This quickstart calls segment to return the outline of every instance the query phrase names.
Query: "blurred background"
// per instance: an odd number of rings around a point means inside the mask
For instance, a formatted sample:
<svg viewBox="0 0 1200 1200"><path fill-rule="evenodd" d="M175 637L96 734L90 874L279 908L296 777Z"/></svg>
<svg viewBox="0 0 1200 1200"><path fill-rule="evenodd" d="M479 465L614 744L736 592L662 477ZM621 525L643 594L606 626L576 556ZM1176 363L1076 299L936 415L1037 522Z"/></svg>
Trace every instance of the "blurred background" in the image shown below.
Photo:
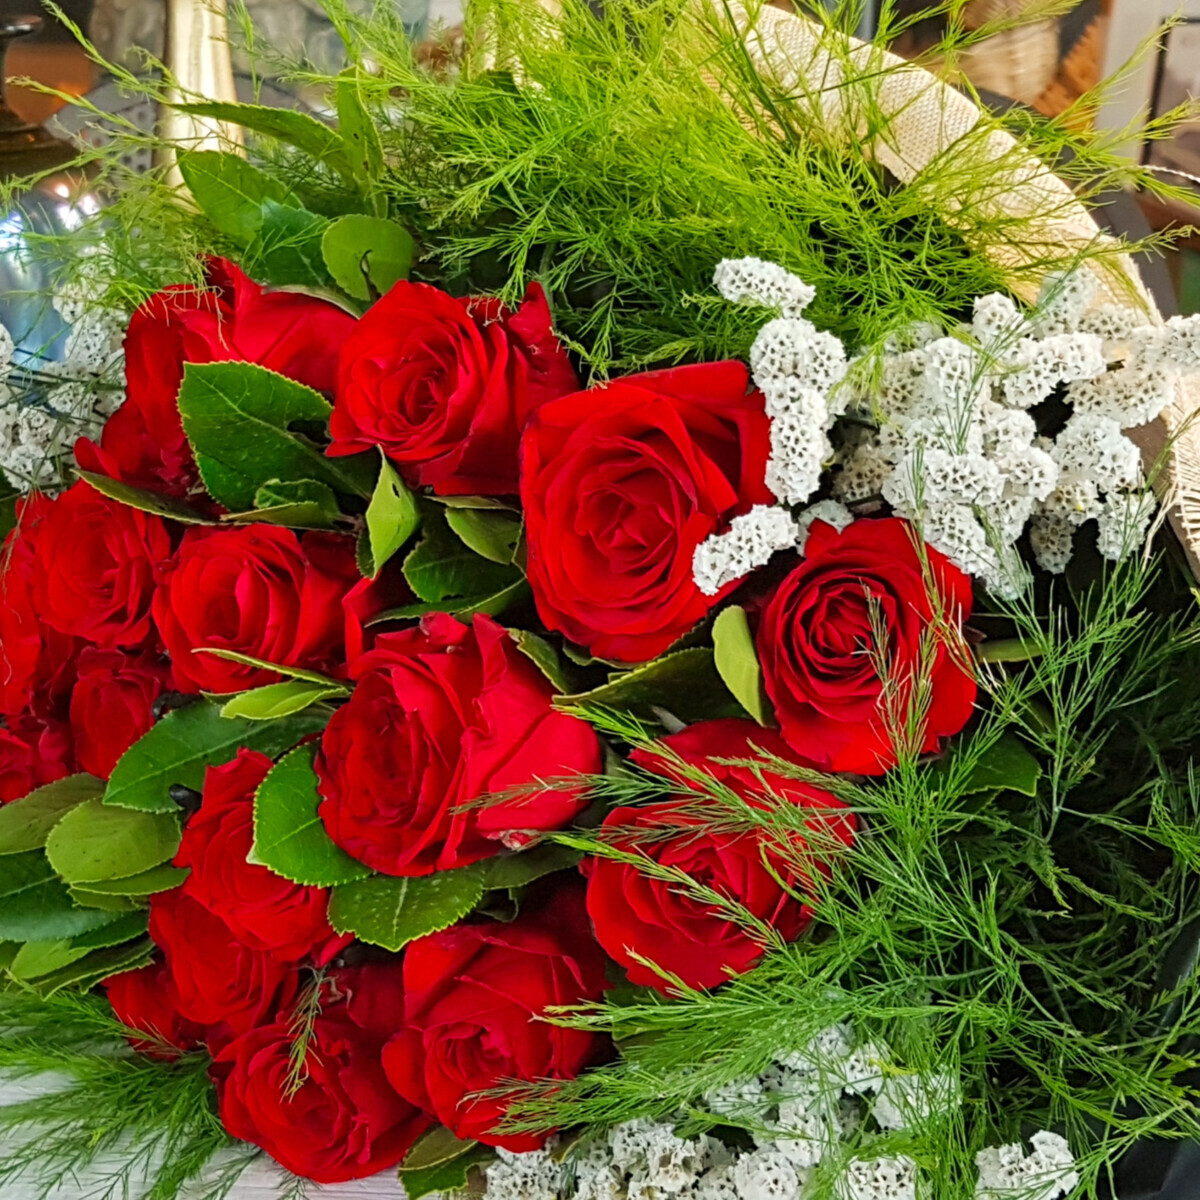
<svg viewBox="0 0 1200 1200"><path fill-rule="evenodd" d="M1065 113L1080 96L1136 59L1091 118L1102 131L1136 130L1140 122L1200 94L1200 0L1083 0L1068 13L1027 22L987 38L961 56L960 67L991 105L1023 104L1051 117ZM117 113L148 128L156 113L121 96L113 82L89 62L66 26L33 0L0 0L0 29L11 29L15 18L37 12L45 19L39 32L10 36L4 71L10 77L27 76L73 95L85 95L101 111ZM106 59L140 70L139 49L170 59L165 33L169 20L183 21L200 4L214 5L214 0L59 0L67 18L86 32ZM337 70L342 46L316 0L245 0L259 38L287 54L305 53L321 69ZM1168 141L1143 144L1135 132L1121 140L1122 150L1194 189L1197 203L1166 205L1133 197L1139 216L1155 228L1200 222L1200 124L1197 120ZM233 78L238 97L270 104L319 108L323 100L269 78L254 79L245 54L238 50L238 15L230 3ZM461 21L461 0L392 0L412 37L435 48ZM8 103L21 119L34 125L46 122L59 137L84 136L85 116L58 101L19 86L9 86ZM1200 236L1186 238L1166 263L1171 288L1181 311L1200 311ZM1045 0L968 0L964 18L969 27L1020 16ZM910 56L938 41L937 22L927 21L912 27L893 48ZM873 15L868 2L859 33L872 33ZM914 12L925 6L922 0L903 0ZM376 0L349 0L366 8Z"/></svg>

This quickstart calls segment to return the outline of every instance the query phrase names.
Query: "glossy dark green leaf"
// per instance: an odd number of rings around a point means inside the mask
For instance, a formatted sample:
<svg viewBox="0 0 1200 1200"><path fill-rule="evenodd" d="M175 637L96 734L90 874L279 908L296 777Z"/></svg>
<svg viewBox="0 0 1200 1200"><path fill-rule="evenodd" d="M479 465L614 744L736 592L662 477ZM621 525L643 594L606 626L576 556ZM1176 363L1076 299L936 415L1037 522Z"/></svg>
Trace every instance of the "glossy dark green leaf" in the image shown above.
<svg viewBox="0 0 1200 1200"><path fill-rule="evenodd" d="M745 610L738 605L731 605L720 612L713 623L712 634L716 669L732 694L760 726L768 723L769 704L763 685L761 668Z"/></svg>
<svg viewBox="0 0 1200 1200"><path fill-rule="evenodd" d="M395 952L414 939L448 927L470 912L483 896L481 872L471 866L420 877L406 878L379 875L334 887L328 915L333 928L340 933L353 933L361 940Z"/></svg>
<svg viewBox="0 0 1200 1200"><path fill-rule="evenodd" d="M369 301L387 292L397 282L408 277L415 251L415 245L411 236L403 227L387 219L357 214L340 217L326 228L322 242L322 251L325 267L336 284L348 295L358 300Z"/></svg>
<svg viewBox="0 0 1200 1200"><path fill-rule="evenodd" d="M148 937L117 946L94 951L68 966L34 981L33 985L39 993L49 996L67 988L84 991L106 978L147 965L153 959L154 945Z"/></svg>
<svg viewBox="0 0 1200 1200"><path fill-rule="evenodd" d="M575 868L583 856L578 850L554 843L546 843L515 853L505 853L486 860L481 864L484 889L509 889L523 887L546 875L562 870Z"/></svg>
<svg viewBox="0 0 1200 1200"><path fill-rule="evenodd" d="M358 80L348 72L339 79L336 91L339 132L342 136L344 153L354 175L364 183L374 182L380 177L384 164L384 154L379 132L361 95Z"/></svg>
<svg viewBox="0 0 1200 1200"><path fill-rule="evenodd" d="M301 680L294 680L264 686L240 694L225 702L221 709L221 715L226 718L244 718L250 720L274 720L300 712L324 700L349 695L349 689L344 686L328 686Z"/></svg>
<svg viewBox="0 0 1200 1200"><path fill-rule="evenodd" d="M290 880L307 886L328 887L371 876L371 870L354 859L331 840L318 814L320 799L313 765L317 747L311 743L301 746L285 756L273 767L257 790L254 803L254 839L251 860Z"/></svg>
<svg viewBox="0 0 1200 1200"><path fill-rule="evenodd" d="M258 488L255 495L255 508L244 512L225 514L222 521L243 524L261 522L299 529L334 530L342 518L336 496L328 485L312 480L285 482L274 480Z"/></svg>
<svg viewBox="0 0 1200 1200"><path fill-rule="evenodd" d="M179 818L169 813L154 813L110 806L98 798L85 802L65 815L49 834L45 851L50 864L63 879L72 884L129 877L170 861L178 849L180 838Z"/></svg>
<svg viewBox="0 0 1200 1200"><path fill-rule="evenodd" d="M550 682L557 693L566 693L570 691L570 684L564 664L556 649L544 638L530 631L513 629L509 631L519 650L534 663Z"/></svg>
<svg viewBox="0 0 1200 1200"><path fill-rule="evenodd" d="M504 592L522 580L521 573L515 567L486 559L469 548L449 528L444 510L431 505L424 509L421 540L405 560L403 570L410 587L419 600L452 610L457 602L472 602Z"/></svg>
<svg viewBox="0 0 1200 1200"><path fill-rule="evenodd" d="M521 519L507 513L469 508L445 508L445 518L450 528L471 550L490 561L507 565L512 563L521 533Z"/></svg>
<svg viewBox="0 0 1200 1200"><path fill-rule="evenodd" d="M401 549L416 532L421 523L421 516L415 496L399 476L387 458L381 455L380 474L366 513L367 546L371 560L368 576L374 578L397 551Z"/></svg>
<svg viewBox="0 0 1200 1200"><path fill-rule="evenodd" d="M332 409L319 393L262 367L240 361L187 365L178 398L185 431L196 455L205 484L213 498L231 511L242 512L252 509L259 488L277 479L315 479L338 491L369 497L373 479L364 478L363 465L357 458L327 458L320 446L292 428L297 425L325 427Z"/></svg>
<svg viewBox="0 0 1200 1200"><path fill-rule="evenodd" d="M115 914L92 908L80 908L74 904L64 883L58 876L41 850L6 856L0 871L0 942L50 941L69 938L110 923L116 918Z"/></svg>
<svg viewBox="0 0 1200 1200"><path fill-rule="evenodd" d="M172 889L183 883L190 873L188 869L163 864L131 876L91 882L81 889L89 894L125 897L141 897Z"/></svg>
<svg viewBox="0 0 1200 1200"><path fill-rule="evenodd" d="M240 748L256 749L272 758L295 745L302 738L323 728L328 715L311 709L275 721L251 721L223 718L219 706L206 701L175 710L162 719L119 760L111 775L104 799L105 805L151 812L170 813L178 811L169 790L175 784L202 791L206 768L230 761Z"/></svg>
<svg viewBox="0 0 1200 1200"><path fill-rule="evenodd" d="M964 795L989 791L1012 791L1031 797L1036 796L1041 767L1037 759L1017 738L1006 734L984 753L974 767L962 791Z"/></svg>
<svg viewBox="0 0 1200 1200"><path fill-rule="evenodd" d="M260 170L239 154L208 150L184 151L178 157L179 169L196 203L216 228L242 246L248 245L262 228L262 203L267 199L282 204L287 203L286 191L279 178Z"/></svg>
<svg viewBox="0 0 1200 1200"><path fill-rule="evenodd" d="M187 524L205 525L216 524L214 520L205 516L181 499L147 489L140 488L112 479L100 474L82 470L77 468L76 473L98 492L121 503L142 511Z"/></svg>
<svg viewBox="0 0 1200 1200"><path fill-rule="evenodd" d="M246 248L244 264L250 274L273 285L301 285L324 286L331 282L322 251L324 234L329 225L329 219L304 210L266 199L262 205L262 221L258 233Z"/></svg>

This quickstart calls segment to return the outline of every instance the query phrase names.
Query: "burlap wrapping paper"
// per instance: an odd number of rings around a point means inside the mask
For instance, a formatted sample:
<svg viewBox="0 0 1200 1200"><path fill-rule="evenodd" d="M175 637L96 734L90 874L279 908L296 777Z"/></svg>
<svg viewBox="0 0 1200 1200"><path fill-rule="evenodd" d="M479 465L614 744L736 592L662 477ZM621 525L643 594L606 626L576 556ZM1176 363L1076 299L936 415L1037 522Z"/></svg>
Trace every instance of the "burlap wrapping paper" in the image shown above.
<svg viewBox="0 0 1200 1200"><path fill-rule="evenodd" d="M1031 266L1048 257L1060 260L1109 239L1067 184L1012 137L1000 130L969 138L983 115L973 101L938 77L878 47L847 37L841 54L830 53L827 30L799 14L769 6L747 8L737 0L702 0L711 18L726 27L731 19L740 31L748 54L761 71L799 104L820 106L820 128L871 143L873 157L901 183L937 186L939 165L964 152L995 164L987 194L937 192L937 205L951 222L957 209L1025 217L1022 243L981 244L973 247L1013 273L1012 291L1029 302L1036 298L1040 280ZM1152 424L1126 431L1140 447L1147 472L1187 555L1194 577L1200 582L1200 416L1200 378L1181 381L1175 399ZM1160 324L1163 319L1128 255L1087 261L1097 283L1095 305L1116 304L1137 308L1144 322ZM850 109L862 88L842 88L848 66L856 79L872 78L871 113ZM548 16L560 11L559 0L532 0ZM519 48L506 64L518 70ZM484 53L486 66L497 62L492 53Z"/></svg>

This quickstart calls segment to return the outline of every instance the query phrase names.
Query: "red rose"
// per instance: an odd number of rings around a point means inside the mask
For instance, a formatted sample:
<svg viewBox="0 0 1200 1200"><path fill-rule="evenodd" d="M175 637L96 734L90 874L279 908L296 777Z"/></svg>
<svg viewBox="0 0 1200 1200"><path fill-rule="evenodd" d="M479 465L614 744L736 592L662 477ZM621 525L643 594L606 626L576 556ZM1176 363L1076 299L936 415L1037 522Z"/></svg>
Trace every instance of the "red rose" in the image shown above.
<svg viewBox="0 0 1200 1200"><path fill-rule="evenodd" d="M164 520L105 497L83 481L69 488L49 508L36 532L36 561L33 574L34 598L44 622L61 633L79 637L101 647L137 647L146 642L152 631L150 608L157 564L170 556L173 543Z"/></svg>
<svg viewBox="0 0 1200 1200"><path fill-rule="evenodd" d="M155 618L172 662L177 688L186 692L232 693L279 680L279 674L195 651L202 647L217 647L266 661L320 671L343 671L344 643L343 597L358 577L351 540L334 535L314 533L299 535L289 529L262 523L226 529L190 528L184 536L176 556L165 572L154 602Z"/></svg>
<svg viewBox="0 0 1200 1200"><path fill-rule="evenodd" d="M282 964L272 956L238 942L226 924L179 888L151 896L149 930L152 940L162 949L175 992L177 1009L182 1018L204 1025L210 1048L219 1048L234 1036L274 1020L278 1012L294 1003L299 981L298 970Z"/></svg>
<svg viewBox="0 0 1200 1200"><path fill-rule="evenodd" d="M649 959L693 988L714 987L758 964L764 949L764 939L719 908L687 893L675 882L653 877L632 864L597 856L583 864L588 883L587 904L597 938L608 954L625 967L631 982L669 992L671 983L638 959ZM793 894L804 887L796 862L772 849L771 839L758 831L700 832L704 795L692 788L680 800L613 809L604 820L604 829L628 829L631 835L611 843L621 849L642 854L659 866L684 872L695 881L732 899L786 940L797 938L811 919L811 909ZM749 804L762 808L763 785L749 768L721 765L716 758L760 759L754 748L794 761L779 735L742 720L716 720L699 723L662 740L684 762L701 767ZM828 851L831 838L851 845L857 821L843 803L821 789L764 770L764 780L774 794L812 812L807 824L815 835L809 852L800 836L794 835L798 857ZM635 751L630 760L643 768L675 778L669 760L651 752Z"/></svg>
<svg viewBox="0 0 1200 1200"><path fill-rule="evenodd" d="M171 1058L203 1046L205 1032L204 1027L181 1016L178 1010L178 998L169 970L161 959L150 965L110 977L103 981L109 1001L118 1020L131 1029L147 1034L152 1040L130 1037L129 1042L140 1052L158 1058Z"/></svg>
<svg viewBox="0 0 1200 1200"><path fill-rule="evenodd" d="M460 1138L477 1140L518 1152L539 1148L548 1134L496 1134L495 1127L507 1108L503 1101L489 1098L466 1100L470 1094L494 1087L509 1079L572 1078L602 1055L606 1042L597 1034L559 1027L539 1019L548 1007L598 1000L604 988L604 959L588 928L582 889L575 881L563 881L539 910L525 910L510 924L491 921L457 926L419 939L408 946L404 966L406 1013L404 1028L384 1048L383 1065L396 1091L437 1118Z"/></svg>
<svg viewBox="0 0 1200 1200"><path fill-rule="evenodd" d="M354 318L331 303L295 293L265 292L232 263L213 257L207 264L207 286L173 285L152 297L133 315L125 340L127 400L106 424L99 446L83 438L75 447L81 466L138 485L182 495L196 485L198 475L176 404L185 364L235 360L263 365L320 391L332 392L338 352L355 323Z"/></svg>
<svg viewBox="0 0 1200 1200"><path fill-rule="evenodd" d="M540 286L533 284L515 314L486 298L457 299L432 286L400 281L365 314L344 347L339 368L335 406L330 425L332 455L353 454L379 445L410 482L431 487L439 494L508 494L517 492L517 447L521 429L539 405L578 388L577 376L552 331L549 308Z"/></svg>
<svg viewBox="0 0 1200 1200"><path fill-rule="evenodd" d="M857 521L840 533L824 522L813 523L802 563L783 580L765 607L756 638L765 684L786 741L799 755L827 770L880 775L897 761L892 722L908 720L914 681L925 672L930 686L928 709L923 715L922 751L935 751L940 739L960 731L971 716L977 688L962 647L947 644L945 625L957 630L972 611L971 579L931 547L918 554L913 527L899 518ZM880 656L885 657L894 701L889 705L877 667ZM887 645L877 646L876 630L886 629Z"/></svg>
<svg viewBox="0 0 1200 1200"><path fill-rule="evenodd" d="M414 597L407 585L402 569L403 557L397 556L390 559L376 578L361 578L346 594L344 600L346 662L353 665L360 656L373 647L379 635L379 627L371 627L370 622L384 612L412 602Z"/></svg>
<svg viewBox="0 0 1200 1200"><path fill-rule="evenodd" d="M71 685L73 662L79 642L46 624L34 597L34 577L39 568L36 547L37 534L55 502L36 493L18 502L18 523L5 540L0 555L0 712L12 717L30 710L45 716L59 711Z"/></svg>
<svg viewBox="0 0 1200 1200"><path fill-rule="evenodd" d="M214 1063L221 1119L228 1133L261 1147L294 1174L326 1184L366 1177L397 1164L431 1121L390 1087L381 1064L381 1049L390 1029L363 1022L356 994L371 993L373 1007L391 1009L393 1029L402 1017L401 966L397 963L340 971L326 984L299 1086L293 1082L291 1059L296 1039L285 1014L272 1025L253 1030L226 1046Z"/></svg>
<svg viewBox="0 0 1200 1200"><path fill-rule="evenodd" d="M353 939L335 934L327 921L328 891L295 884L265 867L247 862L254 838L253 813L255 792L273 764L271 758L243 748L232 762L206 770L201 808L187 821L175 865L192 869L181 890L222 920L237 939L252 949L269 953L284 963L310 957L320 965Z"/></svg>
<svg viewBox="0 0 1200 1200"><path fill-rule="evenodd" d="M316 766L323 801L319 813L332 839L360 861L388 875L416 875L466 865L495 853L503 840L520 840L522 832L562 828L579 812L584 800L574 791L548 791L520 799L457 811L469 801L535 781L599 770L602 761L598 740L586 722L552 709L550 683L521 652L505 630L489 617L477 615L469 627L444 614L431 614L418 627L379 636L376 647L352 666L357 685L349 701L335 713L325 732Z"/></svg>
<svg viewBox="0 0 1200 1200"><path fill-rule="evenodd" d="M70 734L65 724L53 719L42 719L30 714L7 719L7 728L0 728L0 803L22 798L35 789L71 774L74 768L74 758Z"/></svg>
<svg viewBox="0 0 1200 1200"><path fill-rule="evenodd" d="M738 362L720 362L632 376L546 404L532 419L522 439L521 497L525 513L529 579L543 623L603 658L636 663L654 658L694 626L735 584L715 596L705 596L693 582L693 553L706 538L757 503L774 503L763 481L769 450L769 425L760 393L748 393L748 370Z"/></svg>
<svg viewBox="0 0 1200 1200"><path fill-rule="evenodd" d="M152 709L160 694L171 688L171 673L168 665L153 655L133 655L117 650L98 650L89 646L80 653L77 665L78 675L70 700L70 722L80 769L106 780L121 756L153 726L154 720Z"/></svg>

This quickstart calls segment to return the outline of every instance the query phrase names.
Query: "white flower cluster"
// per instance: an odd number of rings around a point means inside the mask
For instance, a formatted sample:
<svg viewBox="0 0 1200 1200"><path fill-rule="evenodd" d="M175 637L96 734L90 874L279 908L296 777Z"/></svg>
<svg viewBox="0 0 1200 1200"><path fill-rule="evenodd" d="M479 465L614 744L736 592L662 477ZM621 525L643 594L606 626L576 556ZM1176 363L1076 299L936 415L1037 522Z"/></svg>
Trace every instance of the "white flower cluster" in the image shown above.
<svg viewBox="0 0 1200 1200"><path fill-rule="evenodd" d="M713 280L725 299L778 312L762 327L750 353L750 366L771 420L771 449L766 481L780 505L756 507L698 548L693 564L696 583L709 596L764 564L777 551L802 547L808 525L790 511L811 502L828 465L840 464L833 486L840 528L853 519L847 507L882 496L896 513L919 523L926 541L1000 595L1016 595L1029 578L1015 545L1027 527L1038 564L1055 573L1066 569L1076 528L1094 519L1101 553L1114 561L1141 547L1157 506L1146 488L1138 449L1122 431L1151 422L1177 396L1181 373L1200 372L1200 317L1173 318L1164 325L1148 324L1129 307L1093 306L1095 283L1085 270L1048 278L1037 306L1027 315L1001 294L977 299L972 322L947 336L927 325L888 346L872 390L852 396L844 347L834 336L818 331L802 314L814 290L776 264L746 258L721 262ZM1055 437L1040 436L1031 410L1057 394L1067 406ZM851 402L861 423L842 425L837 456L829 435Z"/></svg>
<svg viewBox="0 0 1200 1200"><path fill-rule="evenodd" d="M98 437L106 420L124 402L121 342L126 321L123 315L93 307L87 300L84 281L56 292L52 305L68 325L60 358L35 362L15 361L11 333L0 324L0 469L10 484L23 492L34 488L52 492L64 483L64 467L70 462L72 445L79 436Z"/></svg>
<svg viewBox="0 0 1200 1200"><path fill-rule="evenodd" d="M916 1200L920 1173L914 1160L892 1154L871 1154L871 1121L879 1132L912 1128L961 1104L957 1081L945 1073L922 1076L897 1070L885 1048L869 1043L855 1044L848 1026L827 1029L800 1053L781 1054L764 1075L737 1083L705 1097L704 1104L715 1115L751 1131L754 1147L740 1151L708 1135L680 1137L672 1124L639 1119L623 1124L579 1153L558 1157L555 1146L522 1155L500 1150L498 1161L487 1168L487 1200L804 1200L832 1177L832 1194L840 1200ZM1018 1145L985 1151L978 1156L980 1172L977 1194L985 1200L1053 1200L1074 1186L1073 1162L1065 1142L1052 1134L1037 1134L1027 1159ZM1044 1189L1023 1194L1017 1185ZM857 1140L851 1157L847 1140Z"/></svg>

